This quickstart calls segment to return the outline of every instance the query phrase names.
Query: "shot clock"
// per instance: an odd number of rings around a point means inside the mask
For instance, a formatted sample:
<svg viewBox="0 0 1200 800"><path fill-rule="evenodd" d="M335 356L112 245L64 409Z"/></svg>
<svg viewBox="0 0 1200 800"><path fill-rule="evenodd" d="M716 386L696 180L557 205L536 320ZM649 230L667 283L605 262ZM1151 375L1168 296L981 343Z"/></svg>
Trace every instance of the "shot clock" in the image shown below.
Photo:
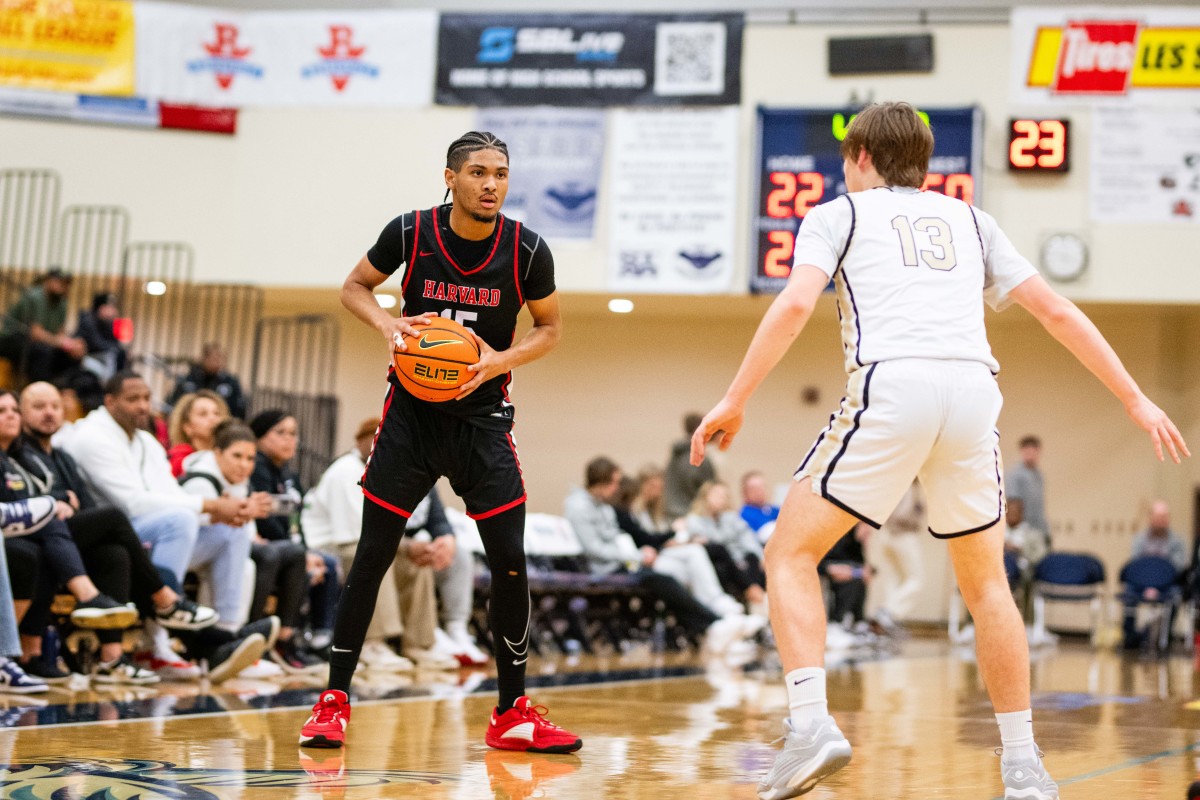
<svg viewBox="0 0 1200 800"><path fill-rule="evenodd" d="M1069 119L1044 119L1012 118L1009 124L1009 170L1016 172L1067 172L1069 168Z"/></svg>
<svg viewBox="0 0 1200 800"><path fill-rule="evenodd" d="M778 293L790 274L796 234L809 210L845 192L840 146L855 112L842 109L758 109L758 149L756 205L752 222L751 247L751 291L755 293ZM980 163L981 113L976 107L953 109L923 109L919 112L935 133L935 149L924 187L974 203L978 202L977 171Z"/></svg>

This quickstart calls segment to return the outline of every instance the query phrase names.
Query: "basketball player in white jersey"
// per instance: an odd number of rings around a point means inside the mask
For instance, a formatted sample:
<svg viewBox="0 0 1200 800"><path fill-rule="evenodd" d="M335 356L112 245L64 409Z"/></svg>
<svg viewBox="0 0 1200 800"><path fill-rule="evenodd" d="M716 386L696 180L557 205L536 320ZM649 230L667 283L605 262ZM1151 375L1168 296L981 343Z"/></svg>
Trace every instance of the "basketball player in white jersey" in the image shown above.
<svg viewBox="0 0 1200 800"><path fill-rule="evenodd" d="M925 489L930 533L947 541L961 593L976 622L978 663L996 714L1002 741L1001 772L1007 798L1050 800L1060 797L1033 739L1028 654L1024 626L1007 585L1002 559L1004 502L996 423L1002 400L994 376L998 368L984 333L983 300L997 310L1016 302L1027 310L1122 402L1129 417L1149 434L1160 461L1165 449L1176 463L1189 452L1176 426L1138 387L1102 335L1074 304L1054 292L1002 233L991 216L956 199L920 190L933 148L933 135L908 103L882 103L870 105L852 122L842 146L847 194L810 211L797 236L792 277L765 315L726 395L706 417L692 439L692 464L702 462L705 442L720 432L726 449L743 425L745 404L803 328L829 279L835 280L848 378L846 397L801 464L765 552L769 586L788 588L772 593L770 616L784 670L790 708L783 749L757 788L761 800L800 796L849 762L852 750L827 710L824 668L825 617L816 565L833 543L859 520L879 528L917 476Z"/></svg>

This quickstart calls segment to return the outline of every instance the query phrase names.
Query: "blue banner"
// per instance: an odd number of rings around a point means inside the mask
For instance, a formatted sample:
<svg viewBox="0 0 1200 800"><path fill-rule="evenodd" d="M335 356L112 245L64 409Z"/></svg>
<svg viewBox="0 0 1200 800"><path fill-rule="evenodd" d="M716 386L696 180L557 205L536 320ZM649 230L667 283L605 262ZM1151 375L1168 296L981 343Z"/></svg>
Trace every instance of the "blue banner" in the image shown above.
<svg viewBox="0 0 1200 800"><path fill-rule="evenodd" d="M493 132L508 145L510 157L509 191L503 213L523 222L537 232L551 239L592 239L597 198L605 145L605 111L578 109L534 108L481 110L478 115L478 129Z"/></svg>

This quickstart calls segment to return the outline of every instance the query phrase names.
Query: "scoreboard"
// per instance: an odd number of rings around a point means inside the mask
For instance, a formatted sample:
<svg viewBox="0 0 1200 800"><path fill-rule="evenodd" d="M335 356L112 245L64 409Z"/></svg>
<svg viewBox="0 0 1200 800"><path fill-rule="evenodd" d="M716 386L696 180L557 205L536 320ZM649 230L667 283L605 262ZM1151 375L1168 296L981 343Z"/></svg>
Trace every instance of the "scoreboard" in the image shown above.
<svg viewBox="0 0 1200 800"><path fill-rule="evenodd" d="M846 192L839 149L854 112L843 109L770 109L759 107L757 121L758 147L754 217L752 223L750 289L753 293L774 293L780 291L790 274L796 233L809 210ZM935 148L923 189L941 192L971 203L978 202L978 174L981 168L982 114L978 107L946 109L923 109L919 112L935 134Z"/></svg>

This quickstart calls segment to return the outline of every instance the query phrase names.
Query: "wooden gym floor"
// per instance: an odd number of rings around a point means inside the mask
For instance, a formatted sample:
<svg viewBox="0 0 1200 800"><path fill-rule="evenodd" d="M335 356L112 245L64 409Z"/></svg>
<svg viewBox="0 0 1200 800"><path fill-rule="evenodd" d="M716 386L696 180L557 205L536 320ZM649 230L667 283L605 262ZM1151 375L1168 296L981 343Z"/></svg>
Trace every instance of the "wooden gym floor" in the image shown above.
<svg viewBox="0 0 1200 800"><path fill-rule="evenodd" d="M531 662L531 696L551 709L550 717L583 736L584 747L576 756L540 756L487 750L481 739L492 701L492 683L485 673L412 679L376 675L359 690L345 751L299 750L294 742L321 680L278 683L233 681L210 693L200 685L164 684L161 689L106 692L55 690L37 699L0 695L0 797L16 800L365 800L376 798L453 799L502 798L750 800L756 781L771 759L786 699L771 653L747 669L704 666L691 657L634 653L623 657ZM971 655L939 641L911 640L895 653L829 666L831 708L856 749L851 766L807 796L814 798L997 798L1001 793L996 756L997 730ZM1033 672L1038 739L1065 798L1183 799L1200 757L1200 705L1189 707L1200 692L1190 658L1148 661L1063 643L1037 654Z"/></svg>

